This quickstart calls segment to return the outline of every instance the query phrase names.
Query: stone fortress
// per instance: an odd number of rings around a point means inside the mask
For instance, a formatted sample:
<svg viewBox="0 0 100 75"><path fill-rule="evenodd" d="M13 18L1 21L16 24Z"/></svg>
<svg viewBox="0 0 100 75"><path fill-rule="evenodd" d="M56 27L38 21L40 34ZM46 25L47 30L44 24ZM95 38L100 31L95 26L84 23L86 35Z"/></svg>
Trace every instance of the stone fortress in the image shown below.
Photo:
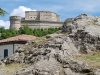
<svg viewBox="0 0 100 75"><path fill-rule="evenodd" d="M42 29L47 28L58 28L62 26L63 24L64 23L60 21L60 19L59 15L56 14L56 13L49 11L26 11L25 13L25 17L24 18L19 16L11 16L10 19L10 29L18 29L23 26L26 25L29 27L34 29L35 27L35 29L38 28L44 28Z"/></svg>

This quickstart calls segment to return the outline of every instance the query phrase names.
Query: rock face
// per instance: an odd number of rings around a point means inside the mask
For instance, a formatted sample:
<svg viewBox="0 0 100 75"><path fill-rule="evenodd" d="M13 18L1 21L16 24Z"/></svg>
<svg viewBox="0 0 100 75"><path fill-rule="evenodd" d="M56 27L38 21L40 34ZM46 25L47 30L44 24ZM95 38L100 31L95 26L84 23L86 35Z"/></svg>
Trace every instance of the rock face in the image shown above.
<svg viewBox="0 0 100 75"><path fill-rule="evenodd" d="M100 34L100 17L94 16L90 16L86 14L82 14L74 18L70 18L65 21L62 29L63 32L67 31L68 32L69 31L70 33L70 29L72 32L76 32L78 30L84 30L90 34L95 36L99 36Z"/></svg>
<svg viewBox="0 0 100 75"><path fill-rule="evenodd" d="M83 52L84 50L84 53L88 53L93 51L94 49L94 51L99 50L100 50L100 17L89 16L86 14L82 14L80 15L75 18L71 19L67 19L64 24L63 26L63 30L61 31L65 32L69 32L69 37L73 40L75 45L77 49L82 51Z"/></svg>
<svg viewBox="0 0 100 75"><path fill-rule="evenodd" d="M22 47L16 51L16 53L9 58L8 58L3 61L7 64L16 63L21 63L30 64L32 65L28 67L16 72L14 75L80 75L93 74L93 72L88 66L86 63L76 60L73 59L74 54L75 55L79 55L80 54L76 47L75 47L74 43L71 39L71 38L65 35L62 35L60 36L53 37L49 39L48 38L48 42L46 44L37 46L38 47L34 47L34 45L30 45L26 44L26 46Z"/></svg>
<svg viewBox="0 0 100 75"><path fill-rule="evenodd" d="M62 35L60 36L59 36L48 39L48 42L47 43L43 45L39 45L36 47L33 46L35 45L27 45L26 43L26 45L22 47L17 50L16 49L16 53L10 57L5 59L4 62L8 64L11 63L15 62L20 63L36 63L38 60L48 58L49 60L50 57L54 57L54 55L59 54L60 56L67 57L81 54L79 52L73 43L73 42L68 36Z"/></svg>
<svg viewBox="0 0 100 75"><path fill-rule="evenodd" d="M96 71L94 71L90 68L89 68L87 64L81 61L73 59L73 56L78 55L80 55L80 53L89 53L95 51L100 50L100 46L99 44L100 40L99 35L94 35L99 33L96 32L92 33L91 34L91 29L90 31L89 27L91 28L92 26L93 30L95 29L95 25L98 26L99 26L99 17L92 17L85 14L81 14L81 15L75 18L73 18L66 20L63 26L62 30L63 32L67 32L67 34L63 34L59 35L58 34L49 36L48 42L42 45L26 44L25 46L21 47L17 50L16 50L15 54L10 57L3 60L3 62L7 64L16 63L20 63L31 64L31 66L24 68L21 70L15 71L17 72L13 75L100 75L100 72L98 68ZM94 23L95 21L95 24Z"/></svg>

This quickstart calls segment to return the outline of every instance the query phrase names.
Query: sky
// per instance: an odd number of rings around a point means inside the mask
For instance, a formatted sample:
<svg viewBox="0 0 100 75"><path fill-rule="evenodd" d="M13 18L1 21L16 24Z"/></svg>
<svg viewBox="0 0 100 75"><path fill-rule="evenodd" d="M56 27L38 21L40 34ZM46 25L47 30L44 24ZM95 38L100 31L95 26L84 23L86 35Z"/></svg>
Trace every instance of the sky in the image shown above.
<svg viewBox="0 0 100 75"><path fill-rule="evenodd" d="M0 26L4 26L5 28L9 28L10 23L9 20L9 16L20 16L24 17L25 16L24 12L27 11L41 11L45 10L54 12L58 14L59 15L60 15L62 21L63 21L68 18L72 18L81 14L82 13L84 13L95 16L100 16L100 0L0 0L0 8L2 8L7 11L7 14L4 16L0 16Z"/></svg>

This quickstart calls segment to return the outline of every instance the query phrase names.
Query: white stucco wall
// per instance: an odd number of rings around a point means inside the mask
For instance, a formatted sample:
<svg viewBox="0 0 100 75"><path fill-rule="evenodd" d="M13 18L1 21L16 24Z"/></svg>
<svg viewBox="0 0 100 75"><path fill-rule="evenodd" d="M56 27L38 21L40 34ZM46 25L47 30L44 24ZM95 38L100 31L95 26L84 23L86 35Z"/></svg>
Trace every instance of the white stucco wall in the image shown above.
<svg viewBox="0 0 100 75"><path fill-rule="evenodd" d="M7 49L8 49L8 56L11 56L13 53L13 44L8 44L6 45L0 45L0 60L4 58L4 50ZM19 47L23 45L21 44L14 44L14 51Z"/></svg>

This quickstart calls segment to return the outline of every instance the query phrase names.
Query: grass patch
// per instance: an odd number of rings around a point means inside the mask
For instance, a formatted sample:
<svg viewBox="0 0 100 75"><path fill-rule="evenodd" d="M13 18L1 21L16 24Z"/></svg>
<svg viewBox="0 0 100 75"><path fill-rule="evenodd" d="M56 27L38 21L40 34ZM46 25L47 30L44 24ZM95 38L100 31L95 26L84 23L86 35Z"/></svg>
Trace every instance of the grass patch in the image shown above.
<svg viewBox="0 0 100 75"><path fill-rule="evenodd" d="M41 37L37 38L35 41L34 39L34 43L39 44L37 45L42 45L46 43L47 43L47 39L44 37Z"/></svg>
<svg viewBox="0 0 100 75"><path fill-rule="evenodd" d="M83 54L79 56L77 56L74 58L85 62L88 63L89 66L93 68L98 68L96 67L100 68L100 52L96 53L90 54Z"/></svg>
<svg viewBox="0 0 100 75"><path fill-rule="evenodd" d="M29 65L21 64L8 64L10 65L6 65L2 68L3 70L3 75L14 75L16 71L21 70L23 68L28 66Z"/></svg>

